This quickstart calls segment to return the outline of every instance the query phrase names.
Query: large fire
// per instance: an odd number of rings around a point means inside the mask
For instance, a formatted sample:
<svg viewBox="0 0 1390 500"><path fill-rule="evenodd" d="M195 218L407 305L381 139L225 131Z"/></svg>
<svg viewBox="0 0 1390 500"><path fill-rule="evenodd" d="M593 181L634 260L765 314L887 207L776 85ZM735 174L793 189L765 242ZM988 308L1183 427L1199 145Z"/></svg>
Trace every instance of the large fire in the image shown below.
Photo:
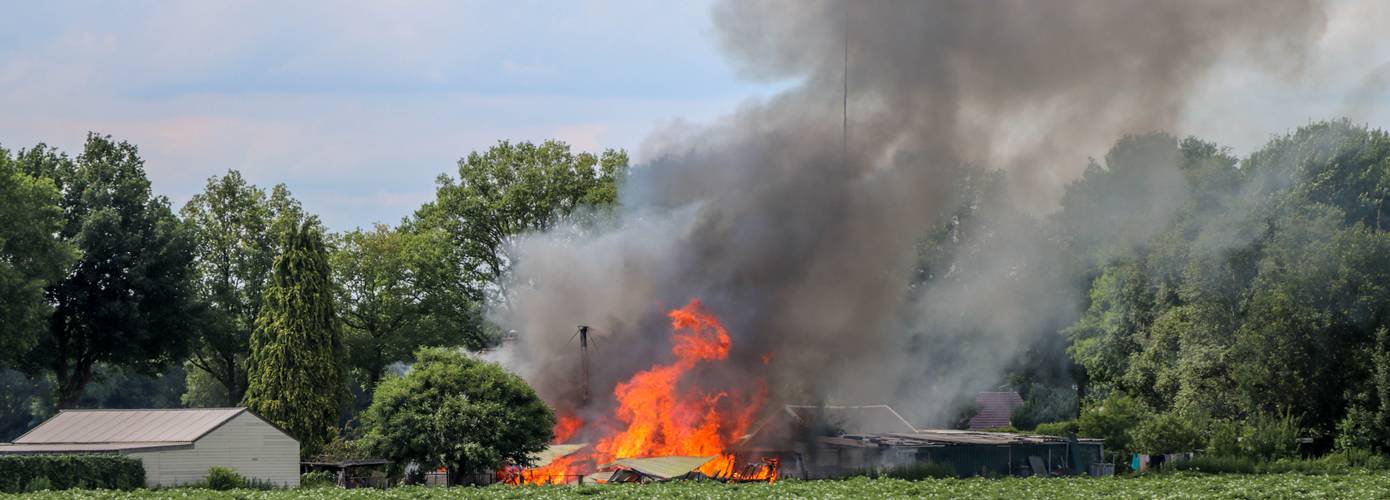
<svg viewBox="0 0 1390 500"><path fill-rule="evenodd" d="M703 387L689 375L702 364L722 361L728 357L731 345L728 332L718 319L703 308L697 299L683 307L669 312L673 335L671 352L676 356L672 363L655 365L618 384L613 391L617 404L609 425L600 422L584 433L596 443L585 451L557 459L545 466L523 471L519 482L544 484L571 482L597 465L606 464L622 458L664 456L717 456L699 469L706 475L725 478L775 480L776 461L737 469L731 449L736 440L747 433L766 396L766 383L760 379L750 383L751 389ZM557 444L568 442L587 424L576 415L566 414L559 418L555 430Z"/></svg>

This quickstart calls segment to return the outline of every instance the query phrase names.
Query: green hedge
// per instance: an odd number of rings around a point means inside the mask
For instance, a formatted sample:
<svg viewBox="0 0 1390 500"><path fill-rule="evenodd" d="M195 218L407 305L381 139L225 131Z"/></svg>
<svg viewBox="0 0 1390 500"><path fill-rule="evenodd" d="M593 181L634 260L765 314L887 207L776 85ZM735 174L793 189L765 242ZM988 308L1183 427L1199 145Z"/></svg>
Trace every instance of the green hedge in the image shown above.
<svg viewBox="0 0 1390 500"><path fill-rule="evenodd" d="M127 457L111 455L9 455L0 457L0 492L16 493L40 489L98 488L109 489L131 489L144 486L145 472L141 461Z"/></svg>

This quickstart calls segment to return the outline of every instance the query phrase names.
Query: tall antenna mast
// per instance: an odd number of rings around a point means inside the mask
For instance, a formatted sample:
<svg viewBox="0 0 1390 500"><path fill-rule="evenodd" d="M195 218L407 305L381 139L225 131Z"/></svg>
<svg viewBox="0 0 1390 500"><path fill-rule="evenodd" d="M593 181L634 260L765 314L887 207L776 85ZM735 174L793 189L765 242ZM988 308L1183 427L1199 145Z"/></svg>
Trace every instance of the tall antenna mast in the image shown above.
<svg viewBox="0 0 1390 500"><path fill-rule="evenodd" d="M848 169L848 122L847 107L848 85L849 39L849 10L850 2L843 2L844 8L844 18L843 22L844 40L843 67L842 84L843 84L842 95L842 161L846 169Z"/></svg>

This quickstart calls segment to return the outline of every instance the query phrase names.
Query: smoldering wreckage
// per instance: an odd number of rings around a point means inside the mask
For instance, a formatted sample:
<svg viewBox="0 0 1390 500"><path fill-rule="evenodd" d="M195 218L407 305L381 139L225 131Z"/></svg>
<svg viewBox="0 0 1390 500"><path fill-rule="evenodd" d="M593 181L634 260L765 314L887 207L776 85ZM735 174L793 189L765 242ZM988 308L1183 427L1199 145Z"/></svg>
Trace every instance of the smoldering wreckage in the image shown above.
<svg viewBox="0 0 1390 500"><path fill-rule="evenodd" d="M795 81L787 91L740 108L709 127L673 126L653 134L646 147L651 161L632 171L621 188L621 209L519 238L511 247L509 279L491 318L520 332L498 356L503 364L525 377L560 414L554 444L528 467L501 471L499 479L515 483L627 482L703 477L734 481L837 477L925 462L950 464L958 475L1101 473L1102 443L1095 440L917 428L914 422L942 428L973 394L998 386L1007 367L1031 345L1071 322L1080 307L1061 268L1067 257L1038 251L1036 217L1046 214L1085 165L1074 154L1099 150L1125 134L1177 128L1189 95L1206 72L1234 57L1278 68L1296 64L1323 30L1322 5L1310 0L1244 0L1192 3L1142 1L770 1L725 1L714 8L715 30L735 69L757 79ZM924 277L917 251L925 234L949 226L949 251ZM988 198L967 187L980 182L975 164L1007 173L1002 191ZM987 227L964 231L951 223L965 206ZM568 339L576 324L587 324L578 348Z"/></svg>

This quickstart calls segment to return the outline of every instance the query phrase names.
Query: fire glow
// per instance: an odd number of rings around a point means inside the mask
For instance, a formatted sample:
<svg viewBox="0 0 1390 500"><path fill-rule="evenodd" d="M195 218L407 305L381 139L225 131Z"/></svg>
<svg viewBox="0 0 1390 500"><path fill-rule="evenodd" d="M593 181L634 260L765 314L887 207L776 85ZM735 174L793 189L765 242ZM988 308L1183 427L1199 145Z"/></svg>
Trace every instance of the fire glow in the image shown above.
<svg viewBox="0 0 1390 500"><path fill-rule="evenodd" d="M524 470L520 483L537 484L569 482L600 465L622 458L668 456L717 456L698 470L709 477L741 480L775 480L776 467L765 464L737 469L732 447L749 430L753 419L761 409L767 394L766 382L760 378L751 384L752 390L701 387L691 371L704 364L720 362L728 358L731 342L728 332L718 319L703 308L697 299L667 314L671 322L673 363L655 365L618 384L613 391L617 404L609 422L598 422L588 430L584 421L574 414L561 414L555 428L555 444L565 443L579 434L596 439L595 445L582 452L559 458L546 466Z"/></svg>

